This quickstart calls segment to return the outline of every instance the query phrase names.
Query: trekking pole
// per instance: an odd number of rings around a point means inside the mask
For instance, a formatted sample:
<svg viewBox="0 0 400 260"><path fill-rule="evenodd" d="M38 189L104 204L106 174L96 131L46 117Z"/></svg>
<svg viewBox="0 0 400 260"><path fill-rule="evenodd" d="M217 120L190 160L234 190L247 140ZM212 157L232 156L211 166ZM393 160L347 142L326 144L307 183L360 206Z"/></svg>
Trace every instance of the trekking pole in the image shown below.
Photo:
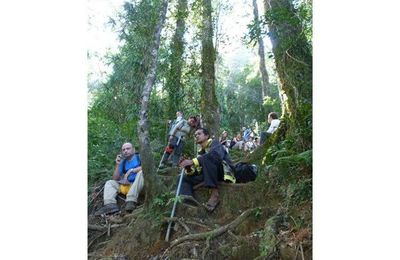
<svg viewBox="0 0 400 260"><path fill-rule="evenodd" d="M176 208L177 203L177 199L179 195L182 181L185 170L186 169L182 167L179 180L177 189L174 203L169 222L165 239L166 242L170 241L169 240L170 233L172 224L172 220L171 220L174 216Z"/></svg>
<svg viewBox="0 0 400 260"><path fill-rule="evenodd" d="M157 173L159 171L164 157L166 152L166 149L164 149L164 152L161 158L159 165L157 169ZM182 137L178 137L178 142L177 140L176 146L178 146L180 142L181 138ZM169 145L168 143L167 146Z"/></svg>
<svg viewBox="0 0 400 260"><path fill-rule="evenodd" d="M166 149L164 149L164 152L161 158L159 165L157 169L157 173L159 171L164 157L166 152Z"/></svg>

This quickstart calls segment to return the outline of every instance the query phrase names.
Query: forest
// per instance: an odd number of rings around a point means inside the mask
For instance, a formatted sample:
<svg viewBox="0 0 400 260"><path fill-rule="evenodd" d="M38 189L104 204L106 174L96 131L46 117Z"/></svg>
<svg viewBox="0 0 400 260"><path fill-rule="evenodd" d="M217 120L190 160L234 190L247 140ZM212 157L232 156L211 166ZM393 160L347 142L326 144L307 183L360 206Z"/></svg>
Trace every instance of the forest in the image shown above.
<svg viewBox="0 0 400 260"><path fill-rule="evenodd" d="M105 57L113 70L104 82L89 82L88 128L88 259L312 259L312 72L312 0L253 0L233 1L211 0L133 0L124 2L121 12L109 19L109 24L118 34L119 50ZM177 111L183 111L185 119L192 115L198 116L214 138L219 138L224 131L228 131L228 138L233 139L244 127L253 129L252 137L258 137L269 128L268 113L275 112L279 115L280 124L277 130L262 144L251 150L229 150L230 155L235 163L244 162L257 166L257 179L247 183L220 183L221 203L212 214L199 207L184 208L180 198L175 198L179 169L169 168L161 172L157 169L167 143L168 122L175 119ZM130 214L96 217L92 214L102 205L104 184L113 174L116 156L125 142L131 142L140 154L145 183L137 208ZM233 39L228 37L222 22L240 3L250 11L250 17L240 41L247 49L255 54L253 59L237 59L241 64L232 65L226 58L226 50ZM184 158L195 158L197 149L193 136L186 141L183 153ZM168 224L174 222L170 241L164 241ZM208 195L207 190L201 188L196 191L203 202ZM170 217L172 206L177 200L178 208L174 217Z"/></svg>

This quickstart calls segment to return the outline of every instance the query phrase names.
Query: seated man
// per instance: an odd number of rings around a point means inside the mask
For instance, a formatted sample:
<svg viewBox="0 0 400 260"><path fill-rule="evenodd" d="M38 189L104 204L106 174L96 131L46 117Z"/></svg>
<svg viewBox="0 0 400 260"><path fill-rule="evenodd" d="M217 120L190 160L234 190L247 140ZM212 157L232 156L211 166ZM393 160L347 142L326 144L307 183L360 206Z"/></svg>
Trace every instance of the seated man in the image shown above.
<svg viewBox="0 0 400 260"><path fill-rule="evenodd" d="M104 189L104 206L95 213L95 215L110 214L119 211L116 199L117 194L120 193L126 195L126 199L125 210L128 212L132 212L136 207L139 195L144 185L144 181L139 154L135 154L135 150L131 143L124 143L122 146L122 155L124 159L121 158L121 154L117 156L115 169L112 177L113 179L106 182Z"/></svg>
<svg viewBox="0 0 400 260"><path fill-rule="evenodd" d="M236 137L234 137L230 144L230 149L237 149L242 150L244 147L245 142L244 142L240 133L238 133Z"/></svg>
<svg viewBox="0 0 400 260"><path fill-rule="evenodd" d="M180 165L183 167L190 168L190 166L194 166L195 170L190 171L184 175L179 193L180 195L193 196L193 186L202 182L204 182L206 187L211 188L211 196L206 205L208 211L212 212L219 203L218 181L223 181L224 176L223 163L224 160L233 171L234 167L232 162L226 151L217 139L214 140L210 139L210 135L207 129L203 128L198 128L195 133L196 143L200 145L201 149L198 157L191 160L183 160Z"/></svg>
<svg viewBox="0 0 400 260"><path fill-rule="evenodd" d="M227 131L223 131L221 137L219 139L220 142L223 146L227 152L228 154L229 152L229 148L230 140L228 140L228 133Z"/></svg>
<svg viewBox="0 0 400 260"><path fill-rule="evenodd" d="M279 126L280 122L280 121L278 118L278 114L274 112L272 112L268 114L268 116L267 120L270 125L270 126L266 132L262 132L261 135L260 144L263 144L272 133L276 131Z"/></svg>
<svg viewBox="0 0 400 260"><path fill-rule="evenodd" d="M256 147L256 145L255 144L252 136L250 136L248 140L245 144L244 147L244 151L251 151L255 149Z"/></svg>

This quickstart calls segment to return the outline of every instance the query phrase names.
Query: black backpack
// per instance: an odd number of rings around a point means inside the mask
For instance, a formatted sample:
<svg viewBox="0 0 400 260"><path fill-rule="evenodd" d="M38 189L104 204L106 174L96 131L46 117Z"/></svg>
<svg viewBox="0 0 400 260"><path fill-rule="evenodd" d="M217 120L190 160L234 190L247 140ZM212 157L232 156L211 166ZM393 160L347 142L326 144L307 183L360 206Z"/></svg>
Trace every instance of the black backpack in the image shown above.
<svg viewBox="0 0 400 260"><path fill-rule="evenodd" d="M235 165L235 172L234 174L236 179L236 183L246 183L250 181L254 181L256 179L257 173L257 169L256 165L243 162L239 162L239 163Z"/></svg>

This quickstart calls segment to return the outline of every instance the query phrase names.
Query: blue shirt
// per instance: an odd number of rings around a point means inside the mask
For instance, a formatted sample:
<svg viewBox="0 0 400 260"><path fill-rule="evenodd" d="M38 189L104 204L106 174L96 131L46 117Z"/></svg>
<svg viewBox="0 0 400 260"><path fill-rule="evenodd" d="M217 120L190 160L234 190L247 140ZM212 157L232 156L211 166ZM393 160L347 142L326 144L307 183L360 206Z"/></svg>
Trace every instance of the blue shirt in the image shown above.
<svg viewBox="0 0 400 260"><path fill-rule="evenodd" d="M250 130L249 128L245 130L243 134L243 137L244 141L248 141L249 138L251 134L251 128Z"/></svg>
<svg viewBox="0 0 400 260"><path fill-rule="evenodd" d="M131 160L124 159L120 164L119 166L119 170L120 176L122 176L130 169L132 169L141 166L140 154L134 154ZM129 182L133 183L135 179L137 173L133 173L129 175L128 180ZM125 165L125 169L123 169L124 163ZM123 162L126 161L126 163Z"/></svg>

